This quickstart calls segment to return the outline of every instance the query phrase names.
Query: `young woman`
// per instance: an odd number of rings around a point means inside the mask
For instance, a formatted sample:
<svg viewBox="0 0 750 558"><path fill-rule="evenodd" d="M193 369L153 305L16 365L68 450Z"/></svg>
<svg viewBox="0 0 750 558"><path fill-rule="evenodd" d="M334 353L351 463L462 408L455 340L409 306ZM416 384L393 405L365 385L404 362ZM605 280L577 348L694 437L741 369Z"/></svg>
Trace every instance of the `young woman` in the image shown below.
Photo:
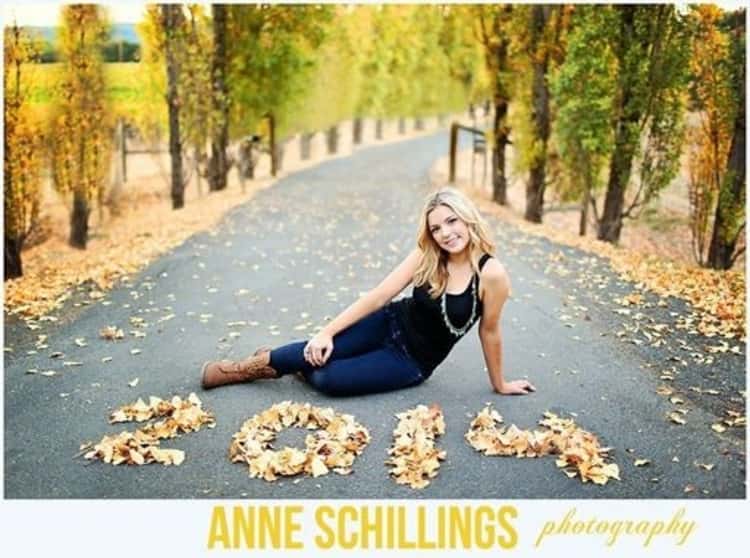
<svg viewBox="0 0 750 558"><path fill-rule="evenodd" d="M273 349L262 348L246 360L206 362L202 370L202 385L206 389L228 384L271 378L298 372L316 389L330 395L355 395L393 390L416 385L426 380L447 355L458 340L479 320L479 335L491 385L495 392L503 394L526 394L536 389L526 380L506 381L503 372L500 315L510 289L508 274L498 260L492 257L495 247L489 236L488 228L473 203L455 188L444 188L429 196L422 212L417 238L417 247L374 289L348 307L307 342L296 342ZM414 284L412 297L391 302L410 283Z"/></svg>

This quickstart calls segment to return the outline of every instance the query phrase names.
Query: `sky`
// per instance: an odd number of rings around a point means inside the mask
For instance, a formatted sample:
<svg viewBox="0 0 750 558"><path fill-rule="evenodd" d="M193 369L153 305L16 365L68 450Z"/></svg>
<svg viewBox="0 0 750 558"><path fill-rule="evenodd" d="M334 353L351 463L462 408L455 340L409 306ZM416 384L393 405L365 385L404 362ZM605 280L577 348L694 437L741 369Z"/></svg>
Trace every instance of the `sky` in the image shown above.
<svg viewBox="0 0 750 558"><path fill-rule="evenodd" d="M38 26L54 26L58 24L59 8L64 2L37 2L15 3L11 2L3 5L2 11L4 23L11 23L15 17L19 25ZM111 23L134 23L141 20L146 2L112 2L100 1L96 3L108 6Z"/></svg>
<svg viewBox="0 0 750 558"><path fill-rule="evenodd" d="M4 3L2 10L2 19L4 23L11 23L15 17L19 25L40 26L53 26L57 25L59 6L65 2L28 2L22 3L19 1ZM111 23L134 23L140 21L146 2L123 0L116 2L112 0L96 2L108 6ZM712 2L726 9L731 9L741 5L741 0L721 0Z"/></svg>

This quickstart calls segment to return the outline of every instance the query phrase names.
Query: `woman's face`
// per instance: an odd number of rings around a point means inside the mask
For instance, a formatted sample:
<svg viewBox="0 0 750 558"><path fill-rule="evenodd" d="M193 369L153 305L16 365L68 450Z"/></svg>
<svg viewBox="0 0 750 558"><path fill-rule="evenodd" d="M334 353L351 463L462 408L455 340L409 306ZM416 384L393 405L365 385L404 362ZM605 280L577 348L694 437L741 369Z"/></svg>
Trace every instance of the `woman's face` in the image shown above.
<svg viewBox="0 0 750 558"><path fill-rule="evenodd" d="M450 254L456 254L460 253L468 247L469 241L469 231L466 223L459 218L450 207L442 205L438 205L427 215L428 227L429 231L435 241L440 248Z"/></svg>

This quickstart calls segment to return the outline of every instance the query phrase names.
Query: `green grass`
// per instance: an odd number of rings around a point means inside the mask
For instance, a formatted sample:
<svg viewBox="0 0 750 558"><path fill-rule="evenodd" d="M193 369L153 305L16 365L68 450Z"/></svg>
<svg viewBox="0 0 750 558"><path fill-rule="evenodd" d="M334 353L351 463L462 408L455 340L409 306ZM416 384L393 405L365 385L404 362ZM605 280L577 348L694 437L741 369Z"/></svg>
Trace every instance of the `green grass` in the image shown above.
<svg viewBox="0 0 750 558"><path fill-rule="evenodd" d="M128 113L141 98L141 94L138 88L138 74L141 68L139 63L110 63L105 65L108 98L116 112ZM54 88L61 70L61 63L53 64L37 64L28 68L26 76L31 80L29 95L30 103L34 108L44 112L50 109L54 102Z"/></svg>

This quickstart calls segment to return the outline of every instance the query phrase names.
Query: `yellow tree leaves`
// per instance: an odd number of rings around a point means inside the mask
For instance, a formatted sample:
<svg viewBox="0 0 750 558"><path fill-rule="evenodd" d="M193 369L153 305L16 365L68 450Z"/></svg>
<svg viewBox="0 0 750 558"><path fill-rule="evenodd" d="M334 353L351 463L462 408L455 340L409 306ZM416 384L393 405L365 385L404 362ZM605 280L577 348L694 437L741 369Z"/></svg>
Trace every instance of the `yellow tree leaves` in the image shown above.
<svg viewBox="0 0 750 558"><path fill-rule="evenodd" d="M247 463L250 477L263 479L270 482L281 476L291 476L303 473L316 477L327 474L331 470L342 475L349 474L355 458L360 455L371 439L369 433L365 427L355 421L353 415L336 413L332 408L320 408L311 405L284 401L256 415L244 423L238 433L234 434L229 451L230 461ZM277 451L271 449L277 434L282 430L291 427L305 428L314 431L305 438L305 450L287 447Z"/></svg>
<svg viewBox="0 0 750 558"><path fill-rule="evenodd" d="M615 463L605 463L609 449L601 447L596 436L578 427L572 419L562 419L553 413L545 412L544 417L539 423L547 429L530 431L518 429L515 425L505 428L500 426L503 422L502 416L487 405L473 420L465 437L473 448L487 455L494 455L524 457L537 457L554 454L559 456L556 462L557 466L564 469L565 474L569 477L579 476L584 483L590 481L602 485L612 478L619 480L619 468Z"/></svg>
<svg viewBox="0 0 750 558"><path fill-rule="evenodd" d="M73 194L73 207L70 242L73 247L85 248L88 238L88 221L91 202L99 199L104 190L105 180L109 172L110 128L110 112L106 106L106 88L104 68L101 58L101 48L108 34L108 30L102 7L95 5L69 5L63 7L59 35L60 52L63 60L62 79L58 85L59 93L52 125L54 132L51 138L52 156L52 172L55 188L64 195Z"/></svg>
<svg viewBox="0 0 750 558"><path fill-rule="evenodd" d="M445 433L445 424L442 412L439 406L434 404L429 407L421 405L402 413L396 415L399 422L393 433L394 437L394 442L388 452L391 457L385 463L390 466L390 474L398 484L408 484L411 488L420 489L426 487L431 482L428 480L437 476L441 460L445 460L446 452L435 448L435 438Z"/></svg>
<svg viewBox="0 0 750 558"><path fill-rule="evenodd" d="M5 258L4 279L22 276L21 252L24 242L33 225L38 213L42 175L41 137L30 111L27 92L34 76L27 75L38 49L24 31L16 25L4 27L4 138L4 212Z"/></svg>
<svg viewBox="0 0 750 558"><path fill-rule="evenodd" d="M152 396L147 404L141 399L114 411L110 416L110 424L130 421L141 422L158 417L165 417L134 432L124 431L116 436L104 436L93 448L91 443L85 444L81 447L82 451L92 448L84 456L85 459L97 459L116 465L123 463L137 465L157 462L166 465L180 465L184 460L184 452L176 449L163 449L159 447L161 439L173 438L183 433L200 430L204 425L212 427L216 424L213 414L202 409L202 401L193 392L184 400L177 396L168 401Z"/></svg>
<svg viewBox="0 0 750 558"><path fill-rule="evenodd" d="M729 38L720 28L720 20L723 14L722 10L712 4L692 5L690 15L695 23L695 35L692 41L690 68L695 77L693 81L693 93L697 103L695 114L689 121L688 135L689 143L689 195L691 214L691 228L694 253L697 261L702 265L707 264L708 250L712 232L712 220L722 183L731 142L736 108L732 96L732 81L727 62L729 55Z"/></svg>

